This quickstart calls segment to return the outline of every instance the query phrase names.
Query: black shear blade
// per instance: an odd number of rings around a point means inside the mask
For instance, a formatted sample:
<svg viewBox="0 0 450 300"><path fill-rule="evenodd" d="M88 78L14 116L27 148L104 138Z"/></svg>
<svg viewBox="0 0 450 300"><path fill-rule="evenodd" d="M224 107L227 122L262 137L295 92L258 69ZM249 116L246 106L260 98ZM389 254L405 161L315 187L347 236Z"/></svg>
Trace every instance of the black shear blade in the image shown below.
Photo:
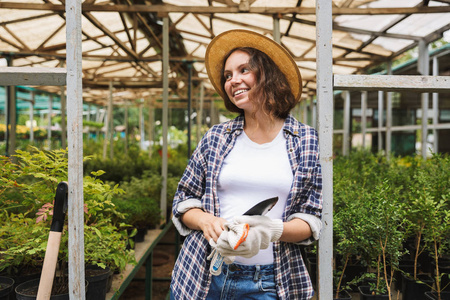
<svg viewBox="0 0 450 300"><path fill-rule="evenodd" d="M274 207L278 200L278 197L273 197L262 201L255 205L246 212L245 211L244 215L264 215Z"/></svg>

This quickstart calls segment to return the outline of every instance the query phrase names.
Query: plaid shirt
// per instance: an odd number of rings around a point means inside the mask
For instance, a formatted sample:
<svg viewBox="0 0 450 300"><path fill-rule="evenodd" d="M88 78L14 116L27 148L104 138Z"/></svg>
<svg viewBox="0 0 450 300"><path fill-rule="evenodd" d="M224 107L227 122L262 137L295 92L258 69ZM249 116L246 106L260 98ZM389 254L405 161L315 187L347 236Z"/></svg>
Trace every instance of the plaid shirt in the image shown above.
<svg viewBox="0 0 450 300"><path fill-rule="evenodd" d="M244 119L242 115L235 119L212 127L205 135L194 152L180 181L173 203L173 211L174 219L179 219L183 213L178 210L178 205L183 201L191 199L198 199L204 211L220 216L220 206L217 194L217 181L224 159L233 147L237 136L242 133L244 125ZM319 159L318 139L316 129L296 121L291 115L285 121L283 129L286 140L286 148L294 176L294 180L288 197L282 219L287 222L290 216L297 213L310 214L321 219L322 205L322 174ZM192 231L186 238L177 260L173 271L171 287L175 299L205 299L208 293L211 275L209 271L210 261L206 259L211 251L211 247L201 231ZM313 288L298 244L277 241L273 243L275 279L277 286L277 293L280 299L310 299L313 295Z"/></svg>

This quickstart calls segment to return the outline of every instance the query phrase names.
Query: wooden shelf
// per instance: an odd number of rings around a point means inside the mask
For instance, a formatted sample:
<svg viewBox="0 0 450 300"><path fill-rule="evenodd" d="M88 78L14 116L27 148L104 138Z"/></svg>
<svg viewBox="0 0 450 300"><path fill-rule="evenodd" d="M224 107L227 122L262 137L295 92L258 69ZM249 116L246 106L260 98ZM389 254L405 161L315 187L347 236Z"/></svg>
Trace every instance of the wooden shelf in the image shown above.
<svg viewBox="0 0 450 300"><path fill-rule="evenodd" d="M149 230L145 237L143 242L137 243L135 245L135 256L137 263L136 265L127 265L125 269L122 273L113 275L113 279L112 284L110 291L106 295L105 299L114 300L119 299L119 298L133 279L138 271L146 261L151 260L153 251L158 243L167 232L172 225L171 221L165 225L163 229ZM151 276L152 268L146 268L146 281L147 279L151 280ZM152 263L147 263L147 266L152 266ZM145 299L149 299L148 297Z"/></svg>

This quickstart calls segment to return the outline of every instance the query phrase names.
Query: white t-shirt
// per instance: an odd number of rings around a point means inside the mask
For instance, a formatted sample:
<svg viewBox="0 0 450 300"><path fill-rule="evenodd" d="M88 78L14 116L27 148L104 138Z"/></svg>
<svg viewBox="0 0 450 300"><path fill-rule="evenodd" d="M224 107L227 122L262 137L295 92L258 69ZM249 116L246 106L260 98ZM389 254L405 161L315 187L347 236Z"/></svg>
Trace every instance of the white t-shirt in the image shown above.
<svg viewBox="0 0 450 300"><path fill-rule="evenodd" d="M293 176L286 148L286 141L282 129L273 141L263 144L258 144L249 139L244 131L237 137L236 144L225 159L218 180L218 193L220 204L221 217L231 221L235 217L243 214L254 205L265 199L277 196L279 197L277 204L266 215L273 219L281 219L291 187L293 180ZM249 265L264 264L273 264L273 247L271 242L269 247L260 251L257 255L249 259L241 257L236 257L236 263Z"/></svg>

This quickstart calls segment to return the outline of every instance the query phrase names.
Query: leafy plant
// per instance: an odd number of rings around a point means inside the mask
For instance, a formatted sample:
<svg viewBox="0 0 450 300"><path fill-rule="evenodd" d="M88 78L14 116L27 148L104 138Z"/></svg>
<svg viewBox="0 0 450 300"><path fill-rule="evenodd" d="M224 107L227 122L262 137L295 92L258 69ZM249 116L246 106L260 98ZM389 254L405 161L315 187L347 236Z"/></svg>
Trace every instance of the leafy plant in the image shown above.
<svg viewBox="0 0 450 300"><path fill-rule="evenodd" d="M17 151L17 165L5 158L1 158L2 168L2 179L3 187L0 191L0 203L2 203L1 219L0 264L1 268L10 272L17 270L23 264L29 264L34 265L43 260L46 248L48 234L52 217L52 205L57 184L62 181L67 181L67 150L41 151L33 147L31 152ZM129 226L122 222L125 216L115 208L112 199L124 192L116 185L112 186L104 183L98 178L104 172L98 171L89 176L85 176L83 181L85 209L85 239L86 263L109 264L112 268L123 269L126 264L134 261L133 251L126 248L128 238L126 230ZM67 234L63 234L60 250L61 257L67 258ZM14 201L6 201L10 195L14 195ZM22 209L20 213L13 212L18 208Z"/></svg>

